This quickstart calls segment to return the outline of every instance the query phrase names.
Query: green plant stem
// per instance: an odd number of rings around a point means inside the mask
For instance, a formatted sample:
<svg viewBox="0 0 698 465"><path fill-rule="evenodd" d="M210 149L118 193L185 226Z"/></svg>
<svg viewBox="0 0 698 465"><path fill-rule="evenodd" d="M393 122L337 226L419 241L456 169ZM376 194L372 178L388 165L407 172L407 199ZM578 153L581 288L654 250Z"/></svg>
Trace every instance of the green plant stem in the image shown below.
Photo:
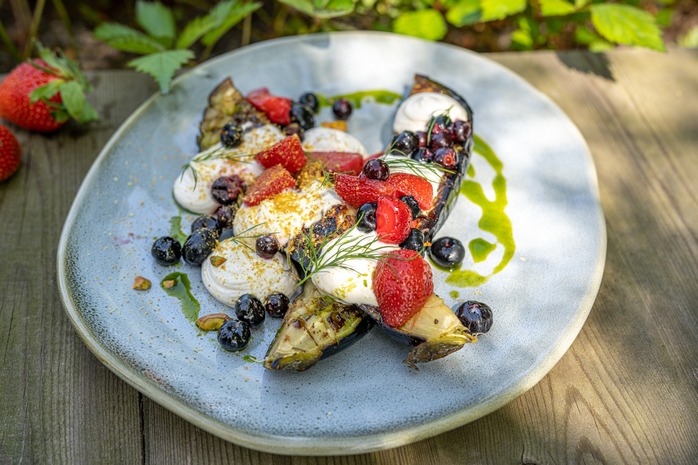
<svg viewBox="0 0 698 465"><path fill-rule="evenodd" d="M68 34L70 41L70 46L74 49L76 54L80 53L79 52L71 20L66 8L62 0L52 0L52 3L57 13L60 18L62 23Z"/></svg>
<svg viewBox="0 0 698 465"><path fill-rule="evenodd" d="M33 14L29 32L29 35L22 55L23 59L27 59L30 55L36 39L41 21L46 0L38 0L35 7Z"/></svg>
<svg viewBox="0 0 698 465"><path fill-rule="evenodd" d="M12 56L16 61L20 61L21 57L19 52L10 38L5 29L2 23L0 21L0 38L7 48Z"/></svg>
<svg viewBox="0 0 698 465"><path fill-rule="evenodd" d="M244 18L242 26L242 30L241 45L244 46L249 45L251 36L251 31L252 15L250 14Z"/></svg>

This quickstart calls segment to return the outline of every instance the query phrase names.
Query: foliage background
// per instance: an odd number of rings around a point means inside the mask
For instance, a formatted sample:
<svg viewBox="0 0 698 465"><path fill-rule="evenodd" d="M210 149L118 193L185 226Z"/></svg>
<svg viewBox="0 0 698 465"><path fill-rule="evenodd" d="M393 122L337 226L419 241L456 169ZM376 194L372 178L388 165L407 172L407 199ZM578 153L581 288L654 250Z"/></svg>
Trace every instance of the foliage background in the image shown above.
<svg viewBox="0 0 698 465"><path fill-rule="evenodd" d="M604 50L617 45L607 38L617 24L611 21L604 37L591 19L590 9L601 4L627 5L647 13L659 27L665 44L692 47L698 46L698 3L694 0L638 0L616 1L582 0L261 0L254 12L243 17L212 44L193 43L190 47L193 52L189 65L248 43L289 35L338 30L383 30L421 36L482 52L490 52L543 49L563 50L576 49ZM32 51L31 42L34 37L49 47L62 47L68 55L79 59L83 69L122 68L137 56L130 52L119 50L95 38L94 31L101 24L112 21L138 30L136 2L120 2L109 0L0 0L0 72L7 72ZM219 2L207 0L164 0L163 4L171 10L179 32L190 19L207 15ZM243 0L230 0L239 3Z"/></svg>

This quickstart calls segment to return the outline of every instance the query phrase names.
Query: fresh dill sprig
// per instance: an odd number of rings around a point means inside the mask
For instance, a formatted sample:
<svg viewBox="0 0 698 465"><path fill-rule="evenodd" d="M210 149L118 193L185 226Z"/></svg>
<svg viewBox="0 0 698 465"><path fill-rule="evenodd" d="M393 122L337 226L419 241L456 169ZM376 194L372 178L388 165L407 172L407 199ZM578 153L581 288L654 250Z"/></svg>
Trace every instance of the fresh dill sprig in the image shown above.
<svg viewBox="0 0 698 465"><path fill-rule="evenodd" d="M198 182L198 171L195 166L196 164L208 161L221 159L230 160L234 160L243 163L249 163L248 158L254 157L254 154L244 153L234 153L230 151L226 151L224 147L219 147L214 150L208 150L197 155L187 163L182 166L182 172L180 176L180 180L188 169L191 170L194 180L194 185L191 190L196 189Z"/></svg>
<svg viewBox="0 0 698 465"><path fill-rule="evenodd" d="M237 244L245 247L254 252L256 250L248 244L244 239L256 239L263 236L272 235L276 234L276 232L247 235L246 234L267 223L263 222L248 228L241 232L228 238Z"/></svg>
<svg viewBox="0 0 698 465"><path fill-rule="evenodd" d="M428 126L426 133L427 133L427 146L429 146L431 142L431 138L436 120L439 116L443 116L447 117L450 122L450 112L453 107L452 105L445 110L440 113L435 115L432 113Z"/></svg>
<svg viewBox="0 0 698 465"><path fill-rule="evenodd" d="M388 166L391 170L394 169L404 168L416 175L422 176L422 172L426 171L439 177L443 174L452 174L456 172L448 169L437 163L424 163L408 157L388 158L384 155L380 157Z"/></svg>

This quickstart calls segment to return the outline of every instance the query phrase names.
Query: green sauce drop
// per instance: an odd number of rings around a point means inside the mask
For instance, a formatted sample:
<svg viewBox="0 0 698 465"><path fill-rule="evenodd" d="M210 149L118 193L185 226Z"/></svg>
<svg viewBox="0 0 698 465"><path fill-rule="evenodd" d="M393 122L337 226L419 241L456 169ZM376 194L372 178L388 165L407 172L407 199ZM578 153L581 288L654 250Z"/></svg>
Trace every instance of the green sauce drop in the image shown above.
<svg viewBox="0 0 698 465"><path fill-rule="evenodd" d="M320 105L320 107L329 107L337 100L341 98L347 99L351 104L354 109L360 109L364 100L365 99L369 98L379 104L383 104L390 105L402 98L402 95L396 93L391 91L383 90L368 90L327 97L321 94L316 94Z"/></svg>
<svg viewBox="0 0 698 465"><path fill-rule="evenodd" d="M459 292L455 290L451 290L449 293L449 295L452 299L457 300L460 296Z"/></svg>
<svg viewBox="0 0 698 465"><path fill-rule="evenodd" d="M181 216L174 216L169 219L170 227L170 236L176 239L183 245L187 238L187 236L182 230L181 224L182 220Z"/></svg>
<svg viewBox="0 0 698 465"><path fill-rule="evenodd" d="M482 215L478 223L480 229L495 236L497 243L492 243L482 238L476 238L470 241L468 246L475 263L484 261L499 243L505 248L502 258L489 275L484 276L472 270L460 268L454 271L447 277L446 282L459 287L475 287L483 284L493 275L503 270L513 257L516 248L513 236L513 229L511 221L505 211L508 202L507 198L506 181L502 173L503 164L491 148L479 136L474 135L474 151L481 155L495 171L495 176L492 182L495 198L491 201L485 196L482 185L474 180L467 179L463 182L460 192L469 200L482 209ZM470 177L474 176L474 171L469 168L467 173Z"/></svg>
<svg viewBox="0 0 698 465"><path fill-rule="evenodd" d="M160 283L161 288L169 295L178 299L180 302L183 314L190 322L195 322L198 317L200 309L200 304L191 293L191 285L188 277L186 274L179 272L174 272L164 277ZM167 281L175 281L175 284L171 287L165 287L164 284Z"/></svg>

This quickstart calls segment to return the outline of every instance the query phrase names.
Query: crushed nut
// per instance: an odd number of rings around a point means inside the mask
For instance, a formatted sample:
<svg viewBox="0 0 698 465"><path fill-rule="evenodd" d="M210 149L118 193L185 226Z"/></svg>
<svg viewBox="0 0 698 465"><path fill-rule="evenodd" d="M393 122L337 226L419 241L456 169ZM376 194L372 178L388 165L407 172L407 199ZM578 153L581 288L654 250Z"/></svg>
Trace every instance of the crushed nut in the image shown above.
<svg viewBox="0 0 698 465"><path fill-rule="evenodd" d="M347 130L347 122L343 120L337 120L333 121L329 121L321 122L321 126L346 132Z"/></svg>
<svg viewBox="0 0 698 465"><path fill-rule="evenodd" d="M151 287L151 281L141 276L136 276L134 280L133 289L138 290L149 290Z"/></svg>
<svg viewBox="0 0 698 465"><path fill-rule="evenodd" d="M221 265L226 262L226 258L219 256L212 255L209 260L213 267L218 267Z"/></svg>
<svg viewBox="0 0 698 465"><path fill-rule="evenodd" d="M177 282L176 280L166 280L161 283L161 284L163 288L169 289L175 286Z"/></svg>
<svg viewBox="0 0 698 465"><path fill-rule="evenodd" d="M226 321L231 320L231 317L223 313L216 313L214 314L209 314L199 318L196 321L196 325L201 329L205 331L211 331L218 330Z"/></svg>

